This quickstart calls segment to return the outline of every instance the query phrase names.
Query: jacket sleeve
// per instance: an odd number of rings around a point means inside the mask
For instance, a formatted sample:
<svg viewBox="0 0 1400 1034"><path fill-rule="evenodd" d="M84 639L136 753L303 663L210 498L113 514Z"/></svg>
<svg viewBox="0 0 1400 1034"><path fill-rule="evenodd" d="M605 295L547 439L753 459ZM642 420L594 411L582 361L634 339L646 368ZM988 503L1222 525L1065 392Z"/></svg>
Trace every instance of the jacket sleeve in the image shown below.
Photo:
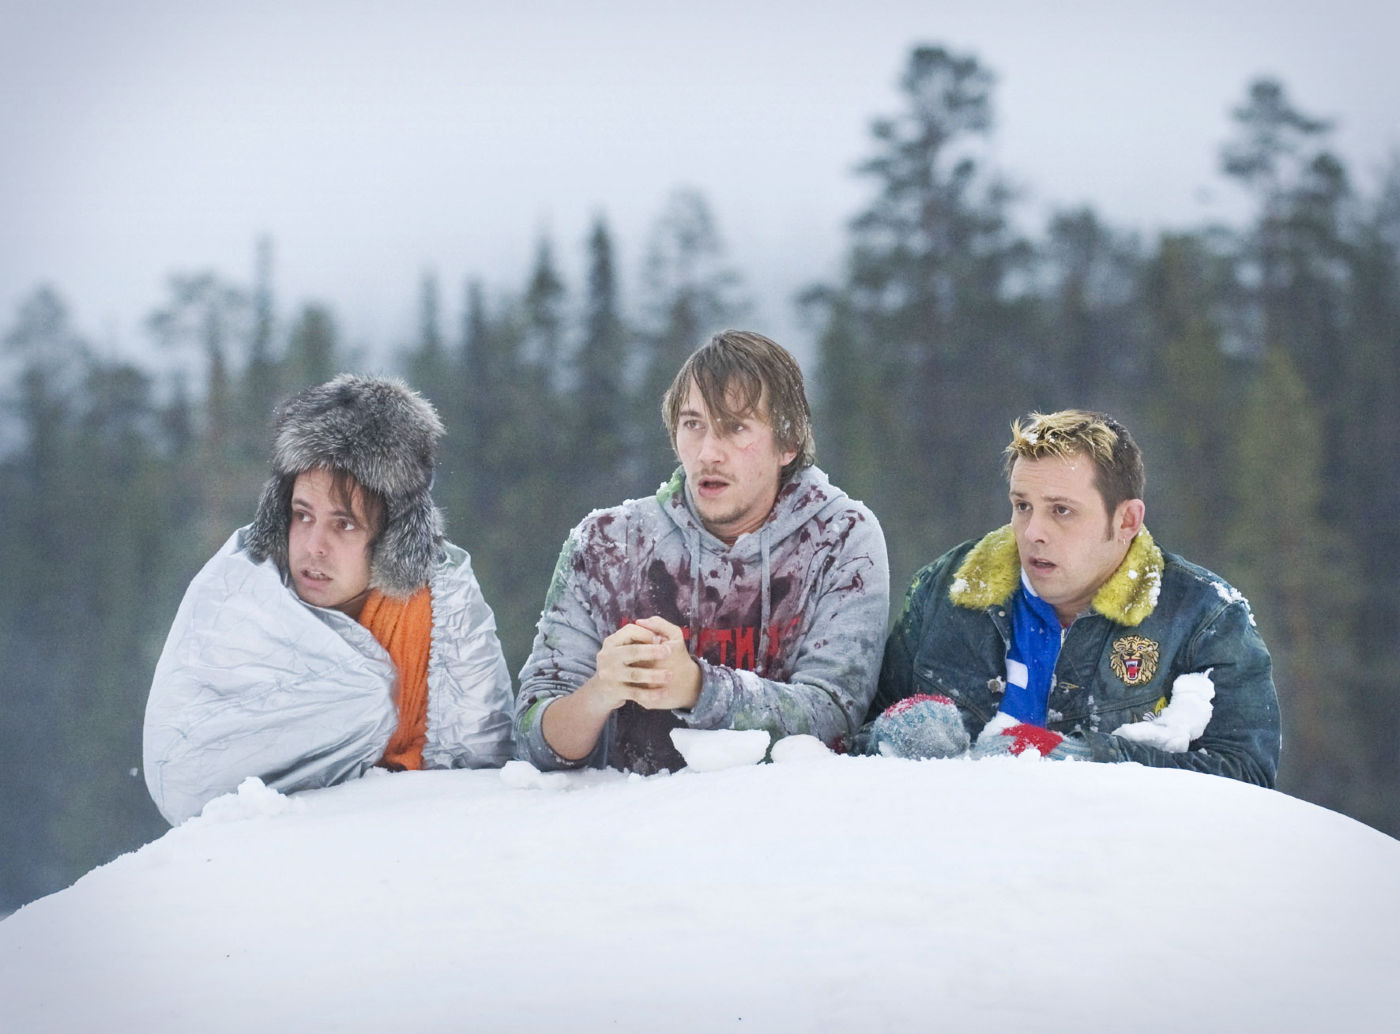
<svg viewBox="0 0 1400 1034"><path fill-rule="evenodd" d="M876 690L881 650L889 620L889 570L883 531L874 515L862 507L839 553L827 567L811 603L810 620L786 682L766 679L751 671L699 661L702 674L701 696L690 713L678 712L691 728L764 729L777 737L806 733L841 751L849 749Z"/></svg>
<svg viewBox="0 0 1400 1034"><path fill-rule="evenodd" d="M359 775L380 757L398 718L391 696L395 673L388 655L359 624L341 614L310 609L286 588L271 561L255 564L237 546L237 535L197 574L182 600L155 671L142 732L146 784L158 809L172 825L197 814L210 799L232 791L250 775L283 792L326 786Z"/></svg>
<svg viewBox="0 0 1400 1034"><path fill-rule="evenodd" d="M520 674L520 691L515 701L514 719L517 755L542 771L600 766L607 750L607 743L613 724L611 720L590 755L576 760L564 758L553 750L542 734L542 714L554 699L573 693L594 674L597 654L607 633L601 628L599 610L578 583L575 561L588 521L572 530L561 550L542 611L532 649Z"/></svg>
<svg viewBox="0 0 1400 1034"><path fill-rule="evenodd" d="M1254 625L1247 603L1240 599L1222 606L1194 635L1186 648L1185 672L1208 672L1215 691L1212 714L1204 732L1185 752L1175 753L1101 732L1078 733L1090 748L1095 761L1134 761L1154 767L1177 768L1224 776L1271 788L1275 783L1281 744L1280 714L1268 650Z"/></svg>
<svg viewBox="0 0 1400 1034"><path fill-rule="evenodd" d="M511 680L498 637L493 612L484 598L466 552L449 543L446 558L433 576L433 628L429 667L428 726L423 765L430 768L497 767L509 760L513 749Z"/></svg>
<svg viewBox="0 0 1400 1034"><path fill-rule="evenodd" d="M913 663L923 636L924 619L928 609L930 593L941 583L939 574L948 561L941 559L925 566L915 576L906 592L902 609L885 644L876 693L864 718L866 722L872 721L890 705L914 693Z"/></svg>

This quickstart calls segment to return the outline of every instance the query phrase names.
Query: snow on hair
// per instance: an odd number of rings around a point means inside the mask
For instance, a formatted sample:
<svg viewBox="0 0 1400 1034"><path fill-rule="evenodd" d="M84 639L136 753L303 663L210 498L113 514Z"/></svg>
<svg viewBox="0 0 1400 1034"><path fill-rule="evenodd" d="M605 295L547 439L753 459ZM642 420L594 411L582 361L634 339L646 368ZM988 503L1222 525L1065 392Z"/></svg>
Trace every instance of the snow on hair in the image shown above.
<svg viewBox="0 0 1400 1034"><path fill-rule="evenodd" d="M1087 456L1096 466L1096 484L1110 512L1122 501L1142 497L1145 489L1145 474L1140 450L1125 427L1108 414L1078 409L1069 409L1048 414L1033 412L1017 419L1011 425L1012 439L1004 451L1007 476L1018 459L1036 460L1051 457L1066 459L1079 455Z"/></svg>

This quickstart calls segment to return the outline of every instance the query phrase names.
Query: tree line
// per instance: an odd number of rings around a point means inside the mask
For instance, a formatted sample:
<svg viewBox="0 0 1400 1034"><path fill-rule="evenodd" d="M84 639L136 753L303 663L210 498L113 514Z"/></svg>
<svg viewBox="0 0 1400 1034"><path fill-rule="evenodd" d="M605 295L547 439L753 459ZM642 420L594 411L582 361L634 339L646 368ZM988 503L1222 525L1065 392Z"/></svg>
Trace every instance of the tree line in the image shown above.
<svg viewBox="0 0 1400 1034"><path fill-rule="evenodd" d="M907 55L898 110L875 120L862 166L870 200L849 224L841 274L796 298L810 340L783 343L807 355L820 465L882 518L890 550L895 605L918 565L1008 519L999 461L1011 418L1030 409L1100 408L1118 415L1138 436L1148 463L1148 525L1164 547L1219 571L1248 596L1274 659L1286 727L1279 788L1399 835L1400 719L1400 580L1388 542L1396 525L1400 358L1400 159L1372 193L1359 190L1329 143L1329 123L1304 113L1276 80L1254 81L1235 108L1220 173L1253 199L1246 225L1188 227L1147 240L1084 209L1058 213L1034 236L1017 226L1017 197L986 157L993 132L994 76L976 58L928 45ZM276 304L270 243L262 243L248 284L212 272L175 276L146 330L169 358L156 369L100 356L74 324L58 291L42 286L23 302L3 337L7 421L0 424L0 650L6 661L0 787L0 913L67 884L88 869L163 832L139 773L141 722L150 676L180 596L198 567L253 511L265 469L273 402L360 362L326 305L307 303L286 314ZM583 281L568 283L549 239L541 238L526 283L504 292L470 279L447 305L435 275L421 280L417 334L397 350L396 371L435 402L448 428L435 489L452 538L471 552L513 671L524 661L557 551L569 528L591 509L653 491L675 465L660 421L659 397L686 354L713 331L744 319L743 285L702 194L677 190L651 230L638 289L625 291L608 222L599 216L582 245Z"/></svg>

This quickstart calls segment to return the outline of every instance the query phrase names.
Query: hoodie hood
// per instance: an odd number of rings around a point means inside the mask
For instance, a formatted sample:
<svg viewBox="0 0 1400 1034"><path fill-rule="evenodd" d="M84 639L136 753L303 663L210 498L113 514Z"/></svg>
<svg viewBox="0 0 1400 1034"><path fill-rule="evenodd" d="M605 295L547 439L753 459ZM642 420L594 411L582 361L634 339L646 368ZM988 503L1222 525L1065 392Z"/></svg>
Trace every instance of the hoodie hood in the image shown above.
<svg viewBox="0 0 1400 1034"><path fill-rule="evenodd" d="M770 546L784 540L826 509L840 509L850 501L847 494L832 484L819 467L809 466L794 473L779 491L768 519L756 530L741 536L730 546L705 528L697 512L683 468L677 467L670 480L657 489L656 500L667 517L691 540L696 540L704 550L746 560L761 556L765 543Z"/></svg>

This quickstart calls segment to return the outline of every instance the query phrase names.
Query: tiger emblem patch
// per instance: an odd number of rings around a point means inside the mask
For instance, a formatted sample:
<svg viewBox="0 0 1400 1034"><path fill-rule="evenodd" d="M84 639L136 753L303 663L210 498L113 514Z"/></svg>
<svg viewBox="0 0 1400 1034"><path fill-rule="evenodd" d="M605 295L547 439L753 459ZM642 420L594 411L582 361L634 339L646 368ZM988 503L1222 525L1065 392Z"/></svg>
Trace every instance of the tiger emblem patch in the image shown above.
<svg viewBox="0 0 1400 1034"><path fill-rule="evenodd" d="M1114 642L1110 662L1113 671L1125 684L1133 686L1149 682L1155 674L1159 663L1159 645L1154 641L1138 635L1127 635Z"/></svg>

